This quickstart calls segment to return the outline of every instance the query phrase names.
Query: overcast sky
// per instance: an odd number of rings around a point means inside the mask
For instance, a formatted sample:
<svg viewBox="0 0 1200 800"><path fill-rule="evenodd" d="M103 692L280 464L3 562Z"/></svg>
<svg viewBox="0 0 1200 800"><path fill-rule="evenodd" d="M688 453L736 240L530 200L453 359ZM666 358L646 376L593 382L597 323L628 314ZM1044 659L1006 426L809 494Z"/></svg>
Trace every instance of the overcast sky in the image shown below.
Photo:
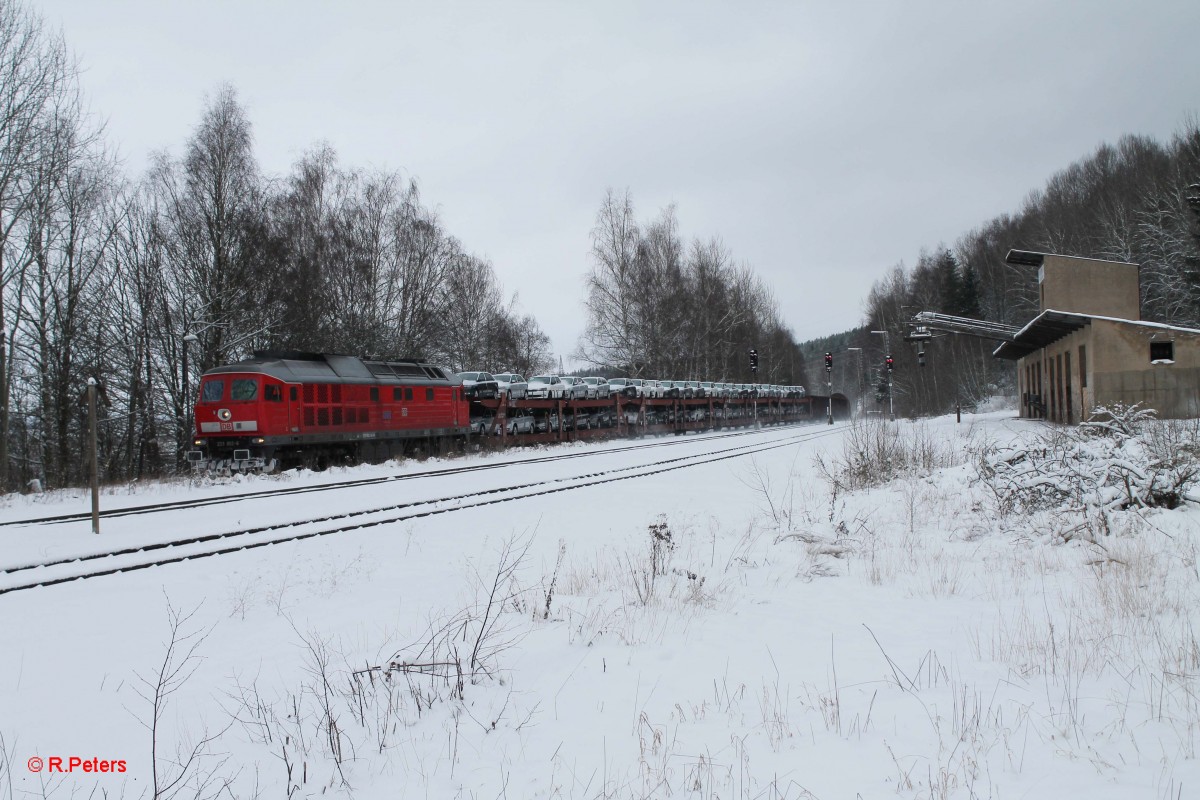
<svg viewBox="0 0 1200 800"><path fill-rule="evenodd" d="M886 269L1003 213L1018 210L1025 195L1056 171L1127 132L1168 139L1200 105L1200 1L817 2L519 2L247 0L33 0L51 25L60 26L82 65L84 90L134 177L154 149L180 154L208 96L224 81L235 86L254 126L257 155L265 173L281 175L315 142L329 141L345 166L396 168L418 180L424 196L468 250L491 259L506 290L537 316L560 353L570 354L584 326L584 276L589 266L589 232L607 187L630 190L642 220L673 203L685 238L719 236L737 259L749 263L774 287L786 321L802 341L859 325L866 293Z"/></svg>

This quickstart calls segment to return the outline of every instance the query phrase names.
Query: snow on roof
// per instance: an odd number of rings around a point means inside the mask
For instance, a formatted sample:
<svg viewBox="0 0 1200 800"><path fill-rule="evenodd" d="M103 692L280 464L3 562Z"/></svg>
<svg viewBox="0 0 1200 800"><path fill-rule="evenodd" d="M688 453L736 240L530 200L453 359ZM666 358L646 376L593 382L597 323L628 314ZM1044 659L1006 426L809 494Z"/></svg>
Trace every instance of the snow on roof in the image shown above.
<svg viewBox="0 0 1200 800"><path fill-rule="evenodd" d="M1046 257L1101 263L1120 264L1138 266L1135 262L1120 261L1097 258L1016 249L1010 249L1005 258L1006 263L1011 264L1031 266L1041 266Z"/></svg>
<svg viewBox="0 0 1200 800"><path fill-rule="evenodd" d="M992 352L994 357L1011 360L1015 360L1044 347L1083 327L1094 320L1099 320L1200 336L1200 329L1190 328L1140 320L1134 320L1091 314L1085 314L1047 309L1028 323L1015 334L1012 341L1003 343Z"/></svg>

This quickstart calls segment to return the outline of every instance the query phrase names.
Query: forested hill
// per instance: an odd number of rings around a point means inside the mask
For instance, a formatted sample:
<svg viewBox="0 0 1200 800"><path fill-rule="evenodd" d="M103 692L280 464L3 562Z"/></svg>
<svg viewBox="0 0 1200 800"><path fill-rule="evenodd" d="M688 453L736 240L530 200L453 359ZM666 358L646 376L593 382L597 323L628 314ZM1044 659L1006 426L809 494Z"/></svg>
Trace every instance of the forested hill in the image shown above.
<svg viewBox="0 0 1200 800"><path fill-rule="evenodd" d="M825 353L844 353L867 333L867 329L863 327L806 341L799 344L801 350L809 367L809 381L823 380L823 376L817 374L822 368Z"/></svg>

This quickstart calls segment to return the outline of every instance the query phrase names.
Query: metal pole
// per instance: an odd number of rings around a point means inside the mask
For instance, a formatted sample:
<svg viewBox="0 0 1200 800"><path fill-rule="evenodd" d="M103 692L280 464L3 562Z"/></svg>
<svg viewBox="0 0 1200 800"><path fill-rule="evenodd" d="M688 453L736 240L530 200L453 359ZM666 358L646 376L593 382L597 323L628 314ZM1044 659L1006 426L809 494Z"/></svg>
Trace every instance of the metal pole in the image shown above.
<svg viewBox="0 0 1200 800"><path fill-rule="evenodd" d="M828 402L828 424L833 425L832 406L832 392L831 371L827 369L827 380Z"/></svg>
<svg viewBox="0 0 1200 800"><path fill-rule="evenodd" d="M895 420L894 410L892 378L891 371L888 370L887 378L888 382L889 416L891 421ZM891 352L889 344L889 333L884 329L879 331L871 331L872 334L882 335L884 338L884 352L885 358L889 357Z"/></svg>
<svg viewBox="0 0 1200 800"><path fill-rule="evenodd" d="M100 534L99 521L98 461L97 444L97 386L94 378L88 378L87 394L89 421L89 459L91 474L91 506L92 528L94 534Z"/></svg>
<svg viewBox="0 0 1200 800"><path fill-rule="evenodd" d="M848 347L847 352L852 351L856 353L856 370L855 393L855 402L851 412L855 418L862 413L862 398L864 391L864 382L862 372L862 360L863 348L857 347Z"/></svg>
<svg viewBox="0 0 1200 800"><path fill-rule="evenodd" d="M189 411L190 407L190 392L188 366L188 350L189 342L186 336L181 340L182 350L182 375L185 424L190 417Z"/></svg>

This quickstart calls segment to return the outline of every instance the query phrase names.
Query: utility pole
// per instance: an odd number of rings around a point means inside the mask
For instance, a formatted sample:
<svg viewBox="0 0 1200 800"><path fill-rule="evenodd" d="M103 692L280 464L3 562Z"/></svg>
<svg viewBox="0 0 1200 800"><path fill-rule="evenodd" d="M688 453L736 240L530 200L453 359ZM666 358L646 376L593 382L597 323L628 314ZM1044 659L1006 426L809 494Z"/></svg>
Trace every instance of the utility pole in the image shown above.
<svg viewBox="0 0 1200 800"><path fill-rule="evenodd" d="M833 364L833 358L831 353L825 352L825 367L827 375L827 399L828 403L827 420L829 425L833 425L832 404L832 381L831 377Z"/></svg>
<svg viewBox="0 0 1200 800"><path fill-rule="evenodd" d="M859 347L847 347L848 352L852 351L856 352L857 362L856 361L857 368L855 385L856 389L855 394L855 406L858 407L862 405L862 397L864 393L864 382L862 372L862 359L863 349ZM859 408L860 414L863 409Z"/></svg>
<svg viewBox="0 0 1200 800"><path fill-rule="evenodd" d="M888 388L889 410L889 416L891 421L895 422L894 405L893 395L894 397L892 376L893 368L893 359L889 351L886 360L886 364L888 376Z"/></svg>
<svg viewBox="0 0 1200 800"><path fill-rule="evenodd" d="M100 534L99 523L98 459L97 436L97 383L95 378L88 378L87 385L87 398L89 422L89 460L91 476L91 506L92 528L94 534Z"/></svg>
<svg viewBox="0 0 1200 800"><path fill-rule="evenodd" d="M884 346L887 371L887 382L889 406L889 416L891 420L895 422L893 395L892 373L893 363L889 343L889 333L885 330L880 331L871 331L871 334L883 335L884 339Z"/></svg>
<svg viewBox="0 0 1200 800"><path fill-rule="evenodd" d="M757 375L759 362L759 356L756 347L749 350L749 361L750 369L753 378L757 379ZM754 427L758 429L757 410L757 384L751 384L754 386L753 393L753 403Z"/></svg>

